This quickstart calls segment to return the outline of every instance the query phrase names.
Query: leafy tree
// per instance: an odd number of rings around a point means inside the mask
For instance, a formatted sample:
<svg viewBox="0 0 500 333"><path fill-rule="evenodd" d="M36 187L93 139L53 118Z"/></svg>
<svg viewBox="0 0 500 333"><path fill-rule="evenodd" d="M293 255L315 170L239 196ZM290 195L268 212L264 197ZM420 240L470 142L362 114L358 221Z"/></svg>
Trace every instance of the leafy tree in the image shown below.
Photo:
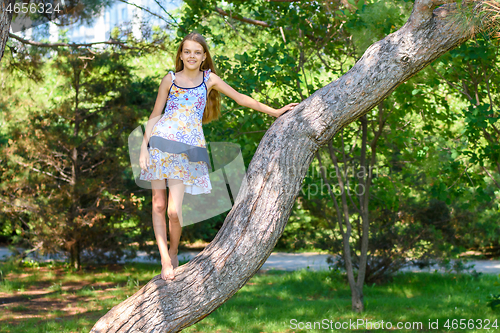
<svg viewBox="0 0 500 333"><path fill-rule="evenodd" d="M138 120L146 99L150 105L155 85L151 80L133 84L130 68L125 63L125 58L116 53L110 52L86 56L59 48L57 56L49 64L55 76L49 76L54 83L48 98L47 106L42 108L32 107L26 118L16 122L15 115L6 115L7 121L12 124L7 146L2 149L4 170L1 188L2 201L9 204L5 206L15 223L15 230L31 243L33 247L44 252L53 252L62 249L69 253L72 266L80 268L82 250L94 258L105 258L104 253L115 259L121 256L134 240L141 241L145 224L141 222L140 200L132 190L127 149L127 135Z"/></svg>
<svg viewBox="0 0 500 333"><path fill-rule="evenodd" d="M439 56L467 40L473 33L449 22L449 14L457 5L438 7L444 3L440 1L420 0L415 3L409 19L399 30L370 46L354 66L343 76L313 93L291 112L277 119L263 137L247 170L247 181L240 191L233 207L215 238L198 257L177 269L176 273L179 278L166 284L156 278L149 282L144 288L121 304L115 307L96 323L92 332L159 329L169 331L179 331L207 316L232 295L256 272L271 252L287 221L305 175L315 153L347 125L365 115L394 91L397 86L406 81ZM200 16L204 17L210 8L224 16L214 5L214 1L204 3ZM305 25L307 21L294 21L289 16L288 25ZM265 12L265 4L257 3L261 10L252 12L257 16ZM248 16L242 17L240 21L249 21ZM278 11L276 17L284 17ZM235 6L242 4L234 1ZM235 11L241 15L247 13ZM222 9L226 14L231 12Z"/></svg>

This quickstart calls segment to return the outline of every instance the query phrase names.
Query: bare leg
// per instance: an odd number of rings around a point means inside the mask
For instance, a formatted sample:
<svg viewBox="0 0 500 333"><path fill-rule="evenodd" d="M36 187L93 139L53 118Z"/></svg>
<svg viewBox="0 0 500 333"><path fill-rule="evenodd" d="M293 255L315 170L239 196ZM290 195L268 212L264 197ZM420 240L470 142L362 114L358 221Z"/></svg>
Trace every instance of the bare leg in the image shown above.
<svg viewBox="0 0 500 333"><path fill-rule="evenodd" d="M155 236L158 245L161 258L162 267L161 274L161 278L165 280L172 279L174 278L174 273L168 250L167 243L166 218L165 219L166 207L166 187L165 180L152 180L153 204L152 217Z"/></svg>
<svg viewBox="0 0 500 333"><path fill-rule="evenodd" d="M182 216L182 204L184 193L185 186L181 180L173 179L169 179L168 182L169 187L168 210L169 224L170 244L170 248L168 252L170 257L173 268L177 268L179 263L177 255L178 251L178 247L182 230L183 221Z"/></svg>

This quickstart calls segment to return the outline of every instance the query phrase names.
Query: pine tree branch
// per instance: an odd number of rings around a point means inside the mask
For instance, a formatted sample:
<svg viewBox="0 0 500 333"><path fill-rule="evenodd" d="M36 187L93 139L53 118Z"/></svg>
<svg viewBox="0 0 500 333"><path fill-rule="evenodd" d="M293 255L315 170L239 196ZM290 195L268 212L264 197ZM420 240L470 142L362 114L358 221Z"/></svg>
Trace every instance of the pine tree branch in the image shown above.
<svg viewBox="0 0 500 333"><path fill-rule="evenodd" d="M34 171L47 175L56 179L58 179L69 183L72 180L68 179L65 179L57 176L49 172L44 171L33 167L27 164L23 163L19 161L14 161L17 163L22 166L29 168Z"/></svg>
<svg viewBox="0 0 500 333"><path fill-rule="evenodd" d="M141 48L131 47L126 45L121 42L112 40L108 41L101 42L85 43L47 43L28 40L16 35L9 33L9 37L17 40L25 44L40 47L46 47L50 48L57 47L79 47L83 46L86 47L95 45L99 44L103 44L118 45L125 49L139 49Z"/></svg>
<svg viewBox="0 0 500 333"><path fill-rule="evenodd" d="M267 22L256 20L251 19L240 16L234 16L233 14L229 14L222 9L218 7L215 7L215 9L220 15L229 17L237 20L255 25L266 27L270 27L270 23L269 25Z"/></svg>

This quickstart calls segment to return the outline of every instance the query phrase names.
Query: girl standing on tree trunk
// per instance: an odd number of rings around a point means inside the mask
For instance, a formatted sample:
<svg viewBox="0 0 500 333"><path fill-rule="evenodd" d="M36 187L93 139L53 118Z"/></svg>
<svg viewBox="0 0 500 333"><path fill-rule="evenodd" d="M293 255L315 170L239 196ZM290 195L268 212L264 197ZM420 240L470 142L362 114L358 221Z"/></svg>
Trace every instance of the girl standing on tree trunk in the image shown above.
<svg viewBox="0 0 500 333"><path fill-rule="evenodd" d="M177 253L182 227L182 203L185 192L194 195L212 192L208 169L211 168L203 132L202 125L220 117L220 92L231 98L241 105L277 117L294 107L297 103L291 103L279 109L272 108L236 91L215 74L215 70L206 41L199 33L193 32L185 37L178 48L175 64L175 73L171 71L162 79L154 108L147 124L139 159L141 170L140 180L151 181L153 197L152 221L155 235L158 245L162 263L161 279L174 279L174 270L178 265ZM165 212L168 206L170 248L168 250ZM167 206L166 202L166 186L170 187ZM165 113L158 119L166 102Z"/></svg>

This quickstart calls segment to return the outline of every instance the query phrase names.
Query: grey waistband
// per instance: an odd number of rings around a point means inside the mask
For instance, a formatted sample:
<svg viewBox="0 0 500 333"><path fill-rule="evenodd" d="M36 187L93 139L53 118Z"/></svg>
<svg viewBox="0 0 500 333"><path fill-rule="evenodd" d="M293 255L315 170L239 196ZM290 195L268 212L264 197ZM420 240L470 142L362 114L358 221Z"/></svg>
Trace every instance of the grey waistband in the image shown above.
<svg viewBox="0 0 500 333"><path fill-rule="evenodd" d="M149 142L149 147L158 149L162 151L176 154L185 153L188 157L191 162L205 161L207 164L209 169L212 169L209 158L208 152L206 148L199 147L186 144L181 142L169 140L158 136L151 136Z"/></svg>

